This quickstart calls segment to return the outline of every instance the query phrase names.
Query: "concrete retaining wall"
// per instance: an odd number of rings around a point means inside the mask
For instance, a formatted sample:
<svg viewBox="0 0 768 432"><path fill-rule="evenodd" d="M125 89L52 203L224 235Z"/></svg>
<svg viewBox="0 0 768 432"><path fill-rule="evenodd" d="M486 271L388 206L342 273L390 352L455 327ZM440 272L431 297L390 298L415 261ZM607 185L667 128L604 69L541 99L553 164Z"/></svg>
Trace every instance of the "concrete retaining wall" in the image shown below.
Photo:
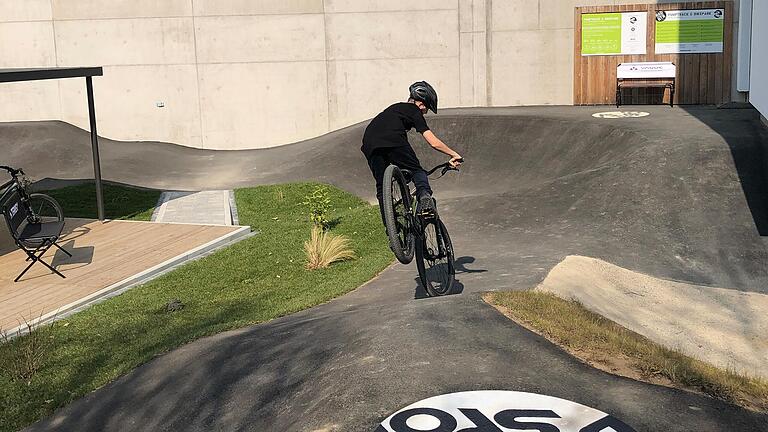
<svg viewBox="0 0 768 432"><path fill-rule="evenodd" d="M423 0L417 3L403 0L112 0L0 0L0 68L104 65L106 76L95 79L99 133L114 139L163 141L207 149L238 149L270 147L313 137L367 119L390 103L405 98L408 84L426 78L439 89L441 107L572 104L573 68L573 7L585 5L635 3L622 0ZM0 86L0 121L63 120L87 129L84 80L6 84Z"/></svg>

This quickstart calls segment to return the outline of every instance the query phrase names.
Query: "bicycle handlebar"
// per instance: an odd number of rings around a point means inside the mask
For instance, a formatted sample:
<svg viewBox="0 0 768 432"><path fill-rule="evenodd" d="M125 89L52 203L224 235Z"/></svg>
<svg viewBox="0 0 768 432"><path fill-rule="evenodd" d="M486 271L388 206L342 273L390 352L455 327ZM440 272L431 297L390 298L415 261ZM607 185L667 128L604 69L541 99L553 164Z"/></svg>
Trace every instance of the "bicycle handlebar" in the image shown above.
<svg viewBox="0 0 768 432"><path fill-rule="evenodd" d="M22 169L16 169L6 166L0 166L0 168L9 172L11 176L15 177L17 174L25 175Z"/></svg>
<svg viewBox="0 0 768 432"><path fill-rule="evenodd" d="M455 167L452 167L449 162L447 162L436 166L427 172L428 176L432 174L437 170L442 168L441 175L441 177L447 173L449 171L459 171L459 169ZM463 162L464 160L463 158L458 160L458 162Z"/></svg>

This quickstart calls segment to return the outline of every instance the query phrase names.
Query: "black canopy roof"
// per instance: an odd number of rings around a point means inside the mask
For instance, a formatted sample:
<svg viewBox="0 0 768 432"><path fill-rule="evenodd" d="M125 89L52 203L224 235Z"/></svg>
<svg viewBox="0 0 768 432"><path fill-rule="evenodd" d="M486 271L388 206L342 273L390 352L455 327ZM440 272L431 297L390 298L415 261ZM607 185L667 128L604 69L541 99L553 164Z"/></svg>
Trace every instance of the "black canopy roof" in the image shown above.
<svg viewBox="0 0 768 432"><path fill-rule="evenodd" d="M93 154L94 174L96 185L97 204L98 218L103 221L105 217L98 145L98 137L96 127L95 106L94 101L92 79L93 76L103 76L103 67L63 67L59 68L30 68L8 69L0 69L0 83L73 78L86 78L87 100L89 110L90 130Z"/></svg>
<svg viewBox="0 0 768 432"><path fill-rule="evenodd" d="M79 67L67 68L63 67L61 68L33 68L11 69L0 69L0 82L9 82L28 81L54 79L75 78L82 77L103 76L103 67Z"/></svg>

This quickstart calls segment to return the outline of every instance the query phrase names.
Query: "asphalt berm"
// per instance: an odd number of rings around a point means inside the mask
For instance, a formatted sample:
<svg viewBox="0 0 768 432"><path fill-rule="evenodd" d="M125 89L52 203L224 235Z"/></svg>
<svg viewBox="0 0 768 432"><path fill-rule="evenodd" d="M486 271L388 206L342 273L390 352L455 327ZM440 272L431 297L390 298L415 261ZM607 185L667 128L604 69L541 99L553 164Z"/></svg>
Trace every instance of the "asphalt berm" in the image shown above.
<svg viewBox="0 0 768 432"><path fill-rule="evenodd" d="M455 242L459 283L456 296L426 299L417 282L415 266L394 265L373 281L336 301L261 325L202 339L158 358L29 428L33 430L144 430L373 431L385 417L416 401L448 393L477 390L510 390L559 397L608 413L639 431L768 431L768 417L702 396L609 375L578 362L538 336L514 324L480 299L481 291L531 289L543 281L551 269L571 255L591 257L653 278L767 294L768 218L764 149L768 137L755 110L719 110L707 107L676 108L648 106L648 118L593 119L596 108L553 107L448 110L428 120L435 132L468 160L459 175L448 175L433 183L439 208ZM265 150L215 152L149 142L126 144L103 139L101 146L103 176L112 181L169 190L227 189L240 186L311 179L328 182L371 200L373 183L359 148L364 123L304 142ZM8 163L23 167L31 176L77 179L91 176L90 144L83 131L61 122L0 124L0 147L9 149ZM421 145L416 145L427 166L444 160Z"/></svg>

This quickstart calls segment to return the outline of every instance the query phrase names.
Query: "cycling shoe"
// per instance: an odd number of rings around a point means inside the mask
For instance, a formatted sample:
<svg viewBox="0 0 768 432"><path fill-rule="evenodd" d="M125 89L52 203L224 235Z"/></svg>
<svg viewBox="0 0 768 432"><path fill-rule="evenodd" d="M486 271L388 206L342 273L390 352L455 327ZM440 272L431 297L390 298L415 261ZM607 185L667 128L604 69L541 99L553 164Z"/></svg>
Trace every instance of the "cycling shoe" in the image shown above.
<svg viewBox="0 0 768 432"><path fill-rule="evenodd" d="M430 195L423 195L419 200L417 207L417 213L423 215L434 215L436 208L434 200Z"/></svg>

